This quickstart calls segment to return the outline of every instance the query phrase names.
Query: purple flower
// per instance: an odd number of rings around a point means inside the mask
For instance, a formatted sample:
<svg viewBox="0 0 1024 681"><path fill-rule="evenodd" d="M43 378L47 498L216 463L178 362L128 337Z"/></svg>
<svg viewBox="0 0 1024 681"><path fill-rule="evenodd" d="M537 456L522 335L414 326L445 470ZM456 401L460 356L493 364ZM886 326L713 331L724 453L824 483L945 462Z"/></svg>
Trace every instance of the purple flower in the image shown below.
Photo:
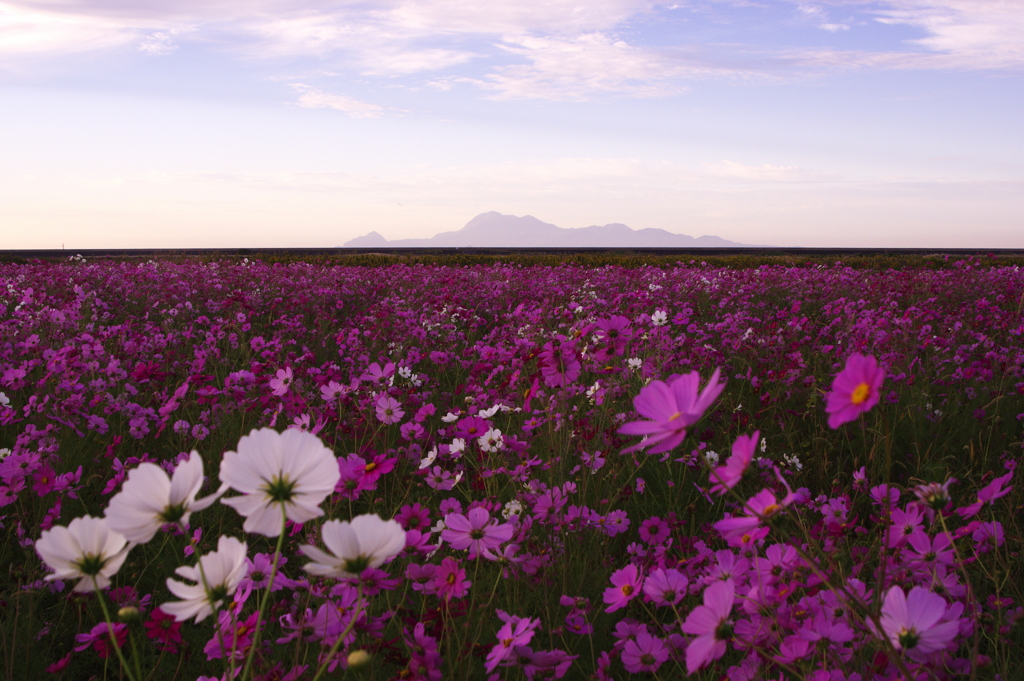
<svg viewBox="0 0 1024 681"><path fill-rule="evenodd" d="M892 587L886 594L882 608L880 622L885 636L889 638L895 648L905 650L908 656L918 660L926 660L933 654L945 648L947 644L955 638L959 630L959 621L941 621L947 611L947 603L943 598L921 587L914 587L907 596L900 587Z"/></svg>
<svg viewBox="0 0 1024 681"><path fill-rule="evenodd" d="M388 396L383 396L377 401L376 408L376 417L383 423L387 425L397 423L401 419L405 412L401 409L397 400Z"/></svg>
<svg viewBox="0 0 1024 681"><path fill-rule="evenodd" d="M613 612L620 609L639 594L644 579L639 574L636 565L631 564L613 573L610 580L613 586L606 589L603 595L603 600L609 606L605 612Z"/></svg>
<svg viewBox="0 0 1024 681"><path fill-rule="evenodd" d="M877 361L873 356L865 356L854 352L847 360L845 367L834 379L831 391L827 397L826 411L829 415L828 427L835 429L845 423L855 420L861 414L870 410L879 400L881 387L885 374L884 369L879 368Z"/></svg>
<svg viewBox="0 0 1024 681"><path fill-rule="evenodd" d="M629 673L654 672L669 658L669 651L661 639L653 636L646 632L637 634L636 639L627 641L622 652L622 662Z"/></svg>
<svg viewBox="0 0 1024 681"><path fill-rule="evenodd" d="M977 496L978 500L976 503L969 506L957 509L957 514L965 518L972 517L977 514L985 503L990 503L999 498L1006 495L1012 490L1012 486L1003 488L1003 485L1011 480L1013 476L1013 471L997 478L980 490Z"/></svg>
<svg viewBox="0 0 1024 681"><path fill-rule="evenodd" d="M697 636L690 643L686 651L687 670L690 674L706 666L724 655L733 632L733 624L729 619L735 600L735 589L732 580L717 582L704 591L704 605L697 607L691 612L682 626L682 632Z"/></svg>
<svg viewBox="0 0 1024 681"><path fill-rule="evenodd" d="M651 447L650 453L659 453L671 450L683 441L688 427L696 423L724 389L724 383L718 383L720 371L717 367L702 392L698 392L700 375L695 371L677 378L670 384L660 381L654 381L642 389L634 399L634 407L639 414L651 420L630 422L623 425L618 432L627 435L647 435L646 439L624 450L623 453Z"/></svg>
<svg viewBox="0 0 1024 681"><path fill-rule="evenodd" d="M756 430L751 436L740 435L732 446L732 454L724 466L717 467L711 474L711 478L715 483L709 491L723 495L727 490L731 489L739 482L751 461L759 440L760 432Z"/></svg>
<svg viewBox="0 0 1024 681"><path fill-rule="evenodd" d="M487 655L485 668L488 673L493 671L498 665L514 654L516 646L526 646L532 639L541 620L511 616L497 633L498 642Z"/></svg>
<svg viewBox="0 0 1024 681"><path fill-rule="evenodd" d="M511 538L514 532L514 526L508 523L498 524L496 519L491 519L487 509L480 507L469 509L468 515L454 513L446 516L445 521L447 528L441 532L441 538L457 550L469 549L469 558L474 558L486 549L496 549Z"/></svg>

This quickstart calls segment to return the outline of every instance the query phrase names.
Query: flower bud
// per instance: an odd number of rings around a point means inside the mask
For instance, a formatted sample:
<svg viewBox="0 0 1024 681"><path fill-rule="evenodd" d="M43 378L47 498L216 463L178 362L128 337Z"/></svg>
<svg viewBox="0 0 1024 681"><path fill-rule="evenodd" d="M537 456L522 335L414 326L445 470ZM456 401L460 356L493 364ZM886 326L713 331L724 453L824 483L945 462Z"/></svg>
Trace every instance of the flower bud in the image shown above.
<svg viewBox="0 0 1024 681"><path fill-rule="evenodd" d="M119 609L117 614L119 621L126 623L132 622L138 619L140 615L138 608L133 606L127 606Z"/></svg>
<svg viewBox="0 0 1024 681"><path fill-rule="evenodd" d="M347 661L349 669L358 669L368 664L371 660L371 655L366 650L360 649L352 652L348 655Z"/></svg>

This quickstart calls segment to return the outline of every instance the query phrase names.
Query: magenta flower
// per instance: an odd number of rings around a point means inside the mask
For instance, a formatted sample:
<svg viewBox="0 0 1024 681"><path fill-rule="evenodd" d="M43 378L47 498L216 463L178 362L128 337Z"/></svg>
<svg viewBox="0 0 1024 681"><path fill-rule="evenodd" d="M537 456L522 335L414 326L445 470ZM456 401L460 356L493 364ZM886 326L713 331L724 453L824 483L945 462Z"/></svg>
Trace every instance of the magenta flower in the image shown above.
<svg viewBox="0 0 1024 681"><path fill-rule="evenodd" d="M892 524L888 529L888 536L887 547L892 548L901 547L921 526L924 520L923 514L916 504L908 504L906 510L894 509L891 515Z"/></svg>
<svg viewBox="0 0 1024 681"><path fill-rule="evenodd" d="M1012 486L1003 488L1003 485L1012 479L1013 471L995 479L978 492L976 503L969 506L957 509L957 514L964 518L973 517L979 512L984 504L993 502L994 500L1006 495L1012 490Z"/></svg>
<svg viewBox="0 0 1024 681"><path fill-rule="evenodd" d="M458 561L452 558L445 558L435 571L433 578L433 585L439 598L446 600L453 598L457 599L465 596L473 582L466 580L466 572L461 567Z"/></svg>
<svg viewBox="0 0 1024 681"><path fill-rule="evenodd" d="M892 587L886 594L881 613L881 625L885 636L889 638L895 648L905 650L908 656L918 660L925 660L933 654L945 648L947 644L955 638L959 630L958 620L941 622L947 611L947 603L943 598L921 587L914 587L907 596L900 587Z"/></svg>
<svg viewBox="0 0 1024 681"><path fill-rule="evenodd" d="M854 352L848 359L845 367L834 379L831 392L827 396L826 411L829 415L828 427L835 429L845 423L855 420L860 414L868 411L879 401L880 395L879 391L886 372L879 367L876 359L872 356L865 356Z"/></svg>
<svg viewBox="0 0 1024 681"><path fill-rule="evenodd" d="M511 538L514 532L514 526L508 523L498 524L496 519L491 519L488 511L480 506L469 510L467 515L456 513L449 514L445 519L446 529L441 532L441 538L457 550L469 549L470 558L474 558L486 549L493 550Z"/></svg>
<svg viewBox="0 0 1024 681"><path fill-rule="evenodd" d="M689 674L706 666L724 655L733 632L733 624L729 619L735 600L735 589L732 580L717 582L704 591L704 605L693 609L682 626L682 632L697 636L690 643L686 650L687 669Z"/></svg>
<svg viewBox="0 0 1024 681"><path fill-rule="evenodd" d="M499 664L515 653L515 646L526 646L532 639L536 629L540 625L540 620L527 618L521 618L512 616L496 634L498 642L487 655L485 668L488 673L492 672Z"/></svg>
<svg viewBox="0 0 1024 681"><path fill-rule="evenodd" d="M647 435L646 439L624 450L624 453L650 447L650 453L659 453L671 450L683 441L688 427L696 423L724 389L724 383L718 383L720 371L717 367L703 390L699 392L699 374L695 371L677 378L670 384L660 381L654 381L642 389L634 399L634 407L639 414L651 420L630 422L623 425L618 432L627 435Z"/></svg>
<svg viewBox="0 0 1024 681"><path fill-rule="evenodd" d="M272 390L272 394L276 396L282 396L287 393L293 380L293 374L290 366L284 369L278 370L275 378L268 381L268 385Z"/></svg>
<svg viewBox="0 0 1024 681"><path fill-rule="evenodd" d="M711 474L711 479L716 483L709 490L714 493L724 494L727 490L731 489L739 482L750 463L758 444L760 432L756 430L752 436L740 435L732 446L732 454L724 466L717 467Z"/></svg>
<svg viewBox="0 0 1024 681"><path fill-rule="evenodd" d="M783 500L778 500L770 489L764 489L746 502L743 508L745 515L724 519L715 523L713 527L727 539L747 533L757 528L766 520L774 516L791 504L795 497L791 491Z"/></svg>
<svg viewBox="0 0 1024 681"><path fill-rule="evenodd" d="M634 640L628 640L623 649L621 658L626 669L629 673L654 672L669 658L669 651L662 640L646 632L640 632Z"/></svg>
<svg viewBox="0 0 1024 681"><path fill-rule="evenodd" d="M396 423L404 416L404 412L401 408L397 400L388 396L383 396L377 401L376 408L376 417L383 423L387 425Z"/></svg>
<svg viewBox="0 0 1024 681"><path fill-rule="evenodd" d="M538 356L538 362L545 384L550 387L569 386L579 377L581 366L576 356L574 344L567 342L562 342L556 347L553 342L548 342Z"/></svg>
<svg viewBox="0 0 1024 681"><path fill-rule="evenodd" d="M676 569L658 569L650 572L644 582L643 591L657 606L668 606L675 605L687 594L688 578Z"/></svg>
<svg viewBox="0 0 1024 681"><path fill-rule="evenodd" d="M613 573L610 580L613 586L606 589L603 595L604 602L609 605L605 612L613 612L620 609L639 594L644 579L639 575L636 565L631 564Z"/></svg>

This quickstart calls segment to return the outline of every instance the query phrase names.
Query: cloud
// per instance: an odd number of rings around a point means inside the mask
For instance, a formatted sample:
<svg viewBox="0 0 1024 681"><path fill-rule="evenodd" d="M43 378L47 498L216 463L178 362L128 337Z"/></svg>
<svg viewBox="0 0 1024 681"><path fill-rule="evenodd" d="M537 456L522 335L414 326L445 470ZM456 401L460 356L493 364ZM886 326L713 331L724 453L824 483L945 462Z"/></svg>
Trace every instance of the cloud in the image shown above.
<svg viewBox="0 0 1024 681"><path fill-rule="evenodd" d="M298 106L305 108L320 108L333 109L344 113L353 118L374 118L382 116L385 112L384 108L378 105L320 91L301 83L293 83L291 87L300 93L297 102Z"/></svg>
<svg viewBox="0 0 1024 681"><path fill-rule="evenodd" d="M878 20L887 23L910 25L923 30L927 35L912 42L930 51L948 57L937 61L941 67L979 68L984 69L1018 68L1024 65L1024 3L998 0L893 0L887 9L877 11Z"/></svg>
<svg viewBox="0 0 1024 681"><path fill-rule="evenodd" d="M135 38L134 30L117 22L102 17L45 11L13 4L0 4L0 55L21 54L45 56L56 53L88 51L106 49L127 44Z"/></svg>
<svg viewBox="0 0 1024 681"><path fill-rule="evenodd" d="M678 93L684 89L675 79L688 71L683 65L675 63L664 54L630 45L623 41L601 33L589 33L577 37L562 39L524 35L504 37L498 46L508 53L525 59L527 63L501 66L478 83L483 87L495 91L497 99L516 99L529 98L582 100L590 95L611 93L647 97Z"/></svg>
<svg viewBox="0 0 1024 681"><path fill-rule="evenodd" d="M683 93L694 80L708 78L797 77L809 72L857 69L1020 69L1024 64L1024 1L1003 0L719 0L681 5L661 0L504 0L486 3L473 0L52 0L0 0L0 58L9 65L17 58L61 57L86 51L132 49L149 56L169 54L190 41L225 58L261 62L264 67L310 71L311 65L349 75L398 79L410 87L470 84L497 99L583 100L602 96L655 97ZM763 20L785 9L784 24L809 30L821 40L843 31L845 46L860 38L858 29L872 22L913 27L921 37L881 48L797 47L765 42ZM698 40L700 23L722 28L729 41ZM310 90L305 99L320 101ZM67 60L67 69L81 62Z"/></svg>
<svg viewBox="0 0 1024 681"><path fill-rule="evenodd" d="M706 173L712 177L755 181L762 182L795 182L799 183L818 182L826 180L835 179L835 175L806 169L796 166L787 166L768 164L763 164L759 166L748 165L728 160L723 160L716 163L704 165Z"/></svg>

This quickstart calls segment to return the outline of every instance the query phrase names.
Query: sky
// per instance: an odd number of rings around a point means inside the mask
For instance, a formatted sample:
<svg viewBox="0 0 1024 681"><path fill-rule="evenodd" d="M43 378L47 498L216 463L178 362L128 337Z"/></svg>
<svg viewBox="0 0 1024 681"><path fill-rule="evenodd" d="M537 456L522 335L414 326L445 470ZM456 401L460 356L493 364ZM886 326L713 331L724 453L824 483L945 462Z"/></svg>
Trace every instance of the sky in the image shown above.
<svg viewBox="0 0 1024 681"><path fill-rule="evenodd" d="M394 0L0 0L0 249L39 248L333 247L373 230L390 239L427 237L458 228L483 211L532 216L567 229L615 223L759 245L832 247L1024 248L1024 0Z"/></svg>

